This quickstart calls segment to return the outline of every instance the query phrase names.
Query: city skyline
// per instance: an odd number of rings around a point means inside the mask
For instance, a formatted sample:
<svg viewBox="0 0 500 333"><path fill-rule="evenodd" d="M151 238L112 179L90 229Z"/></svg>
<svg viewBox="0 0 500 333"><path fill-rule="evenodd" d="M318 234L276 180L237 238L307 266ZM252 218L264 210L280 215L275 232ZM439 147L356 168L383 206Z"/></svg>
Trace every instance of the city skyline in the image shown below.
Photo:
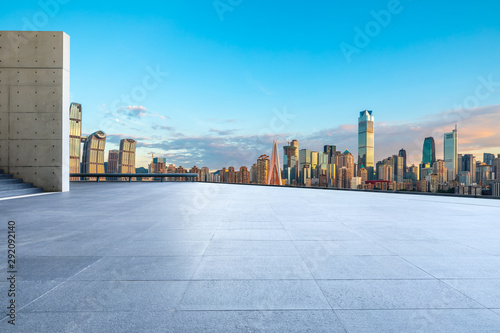
<svg viewBox="0 0 500 333"><path fill-rule="evenodd" d="M465 1L455 2L453 8L442 4L402 1L393 9L390 1L346 3L317 2L313 7L295 3L238 2L221 11L210 2L185 3L178 1L150 5L128 2L67 2L56 1L8 3L0 15L5 30L65 30L72 38L71 100L82 104L85 110L83 132L89 134L98 129L107 133L109 148L117 149L121 139L129 137L139 141L137 166L147 166L149 152L165 156L169 162L177 164L205 164L214 169L235 159L241 164L248 164L276 139L281 145L295 137L309 147L321 146L324 140L356 152L356 125L350 113L369 108L377 114L376 161L385 158L394 148L388 146L396 135L408 152L409 161L419 148L414 138L433 136L457 124L461 132L461 151L478 155L484 150L499 154L500 140L497 129L500 125L500 70L494 55L500 52L500 26L494 14L499 4L477 4L472 7ZM437 142L438 155L442 152L441 142ZM367 27L375 27L375 32L366 32Z"/></svg>

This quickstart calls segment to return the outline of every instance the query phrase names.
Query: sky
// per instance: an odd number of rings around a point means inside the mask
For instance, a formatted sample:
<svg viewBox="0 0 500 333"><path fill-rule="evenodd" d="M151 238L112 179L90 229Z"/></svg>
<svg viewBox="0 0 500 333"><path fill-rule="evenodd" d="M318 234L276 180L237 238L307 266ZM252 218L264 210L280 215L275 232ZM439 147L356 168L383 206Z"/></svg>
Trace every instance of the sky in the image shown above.
<svg viewBox="0 0 500 333"><path fill-rule="evenodd" d="M424 137L435 136L438 159L443 156L443 134L458 126L459 138L459 153L474 153L480 161L484 152L500 154L500 19L500 3L492 1L465 1L441 2L421 0L327 1L194 0L144 1L104 1L42 0L3 3L0 13L0 30L65 31L71 38L71 100L83 105L83 132L88 134L101 129L107 134L106 155L108 149L116 149L121 138L135 138L138 142L136 166L148 167L152 154L184 168L208 166L212 170L230 166L251 166L260 154L271 154L273 140L278 140L280 147L293 139L299 140L300 149L321 150L326 143L336 145L338 150L348 149L357 157L357 123L360 110L372 110L375 117L375 160L381 160L406 148L410 163L419 163Z"/></svg>

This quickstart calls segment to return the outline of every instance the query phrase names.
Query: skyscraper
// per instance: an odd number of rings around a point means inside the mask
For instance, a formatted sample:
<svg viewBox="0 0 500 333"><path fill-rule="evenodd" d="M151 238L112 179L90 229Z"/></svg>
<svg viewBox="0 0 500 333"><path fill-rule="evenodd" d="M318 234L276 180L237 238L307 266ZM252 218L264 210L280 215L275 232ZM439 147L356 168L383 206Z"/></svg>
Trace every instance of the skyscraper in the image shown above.
<svg viewBox="0 0 500 333"><path fill-rule="evenodd" d="M119 150L109 150L108 155L107 167L105 171L107 173L118 173ZM107 180L117 180L117 177L107 177Z"/></svg>
<svg viewBox="0 0 500 333"><path fill-rule="evenodd" d="M273 141L273 147L270 164L269 165L269 170L267 180L267 184L270 185L282 185L281 172L281 170L279 158L279 153L277 141Z"/></svg>
<svg viewBox="0 0 500 333"><path fill-rule="evenodd" d="M360 111L360 116L358 120L358 166L359 168L363 167L367 169L369 180L373 179L374 159L374 119L373 112L368 110Z"/></svg>
<svg viewBox="0 0 500 333"><path fill-rule="evenodd" d="M118 173L135 173L135 161L136 141L132 139L122 139L120 142L120 146L118 166Z"/></svg>
<svg viewBox="0 0 500 333"><path fill-rule="evenodd" d="M336 150L336 146L334 145L325 145L324 148L324 152L328 157L328 164L332 164L332 158L335 154Z"/></svg>
<svg viewBox="0 0 500 333"><path fill-rule="evenodd" d="M495 155L490 153L483 153L483 162L488 165L493 165L493 162L495 158Z"/></svg>
<svg viewBox="0 0 500 333"><path fill-rule="evenodd" d="M82 162L83 173L104 173L104 152L106 140L106 135L103 131L98 131L93 133L87 137L84 143ZM91 177L87 180L95 180L95 177Z"/></svg>
<svg viewBox="0 0 500 333"><path fill-rule="evenodd" d="M261 155L257 160L257 183L260 184L266 184L268 175L269 165L269 156L265 155Z"/></svg>
<svg viewBox="0 0 500 333"><path fill-rule="evenodd" d="M80 173L80 164L81 142L82 120L82 108L80 104L75 103L71 103L70 108L70 141L69 145L70 153L70 173ZM80 177L70 177L70 180L80 180Z"/></svg>
<svg viewBox="0 0 500 333"><path fill-rule="evenodd" d="M458 168L458 145L457 126L455 126L455 129L451 132L444 134L444 159L446 168L448 169L453 178L456 176Z"/></svg>
<svg viewBox="0 0 500 333"><path fill-rule="evenodd" d="M298 148L295 146L289 145L283 147L284 152L283 163L283 169L284 177L287 181L287 185L291 185L297 182L297 171L298 157L297 159L298 153Z"/></svg>
<svg viewBox="0 0 500 333"><path fill-rule="evenodd" d="M339 157L338 167L339 171L339 187L344 188L351 188L351 179L354 177L355 173L354 158L352 154L347 150ZM345 170L342 169L345 168Z"/></svg>
<svg viewBox="0 0 500 333"><path fill-rule="evenodd" d="M436 159L436 155L435 142L433 137L426 137L424 141L423 147L422 160L422 164L430 164L431 166L435 163Z"/></svg>
<svg viewBox="0 0 500 333"><path fill-rule="evenodd" d="M399 152L398 156L402 157L403 159L403 179L406 179L407 177L407 159L406 150L402 148Z"/></svg>

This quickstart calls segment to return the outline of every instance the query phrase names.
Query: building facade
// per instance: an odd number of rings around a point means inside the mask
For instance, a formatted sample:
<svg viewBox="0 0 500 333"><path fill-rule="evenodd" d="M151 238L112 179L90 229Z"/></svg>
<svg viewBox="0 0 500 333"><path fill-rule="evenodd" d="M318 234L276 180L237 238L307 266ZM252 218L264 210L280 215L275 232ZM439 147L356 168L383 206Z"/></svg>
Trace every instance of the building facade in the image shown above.
<svg viewBox="0 0 500 333"><path fill-rule="evenodd" d="M82 108L81 104L75 103L71 103L70 108L70 137L69 142L70 164L70 173L80 173L81 154L82 128ZM75 181L80 180L80 177L70 177L70 180Z"/></svg>
<svg viewBox="0 0 500 333"><path fill-rule="evenodd" d="M431 165L431 166L435 163L436 159L436 153L435 142L433 137L426 137L424 140L422 156L422 164L426 165L427 164Z"/></svg>
<svg viewBox="0 0 500 333"><path fill-rule="evenodd" d="M93 133L87 137L84 143L82 161L82 168L83 173L104 173L104 153L106 141L106 135L103 131L98 131ZM87 180L95 180L95 177L91 177Z"/></svg>
<svg viewBox="0 0 500 333"><path fill-rule="evenodd" d="M365 110L360 112L360 116L358 120L358 166L361 167L362 166L368 170L373 170L375 165L374 160L374 120L373 111Z"/></svg>
<svg viewBox="0 0 500 333"><path fill-rule="evenodd" d="M455 125L455 129L451 132L444 134L444 160L446 168L450 171L453 176L456 176L458 169L458 135L457 128Z"/></svg>

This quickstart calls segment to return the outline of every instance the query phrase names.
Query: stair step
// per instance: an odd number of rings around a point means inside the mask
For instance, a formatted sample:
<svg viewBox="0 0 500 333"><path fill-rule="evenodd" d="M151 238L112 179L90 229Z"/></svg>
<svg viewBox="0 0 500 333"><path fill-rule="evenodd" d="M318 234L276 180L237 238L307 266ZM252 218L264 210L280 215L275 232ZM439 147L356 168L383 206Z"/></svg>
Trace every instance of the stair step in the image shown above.
<svg viewBox="0 0 500 333"><path fill-rule="evenodd" d="M6 178L0 178L0 188L4 185L16 183L21 183L23 182L22 179Z"/></svg>
<svg viewBox="0 0 500 333"><path fill-rule="evenodd" d="M0 174L0 180L3 179L12 179L13 177L13 175L9 174Z"/></svg>
<svg viewBox="0 0 500 333"><path fill-rule="evenodd" d="M12 184L0 185L0 192L27 188L32 188L34 184L30 183L14 183Z"/></svg>
<svg viewBox="0 0 500 333"><path fill-rule="evenodd" d="M30 187L32 188L27 188L11 190L7 191L0 191L0 198L12 197L41 193L44 191L40 188L36 188Z"/></svg>

